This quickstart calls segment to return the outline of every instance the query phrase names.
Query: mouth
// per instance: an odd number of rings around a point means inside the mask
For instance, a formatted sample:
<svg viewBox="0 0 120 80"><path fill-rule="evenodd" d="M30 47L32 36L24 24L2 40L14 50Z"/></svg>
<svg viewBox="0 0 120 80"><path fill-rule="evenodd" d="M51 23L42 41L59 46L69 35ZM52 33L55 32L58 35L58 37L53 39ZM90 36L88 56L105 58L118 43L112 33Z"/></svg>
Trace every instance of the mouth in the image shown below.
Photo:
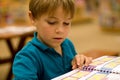
<svg viewBox="0 0 120 80"><path fill-rule="evenodd" d="M62 38L52 38L55 40L59 40L59 41L64 39Z"/></svg>

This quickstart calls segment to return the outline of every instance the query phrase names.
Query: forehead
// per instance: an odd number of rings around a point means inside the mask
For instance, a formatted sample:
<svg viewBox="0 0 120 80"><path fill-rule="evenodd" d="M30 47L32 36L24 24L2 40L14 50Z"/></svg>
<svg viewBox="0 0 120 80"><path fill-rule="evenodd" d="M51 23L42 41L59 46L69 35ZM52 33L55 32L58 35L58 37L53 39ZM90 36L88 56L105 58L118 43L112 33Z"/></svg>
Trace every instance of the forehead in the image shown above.
<svg viewBox="0 0 120 80"><path fill-rule="evenodd" d="M53 11L49 11L47 14L48 16L52 18L53 17L54 18L55 17L68 18L72 18L72 15L68 12L61 6L57 8Z"/></svg>

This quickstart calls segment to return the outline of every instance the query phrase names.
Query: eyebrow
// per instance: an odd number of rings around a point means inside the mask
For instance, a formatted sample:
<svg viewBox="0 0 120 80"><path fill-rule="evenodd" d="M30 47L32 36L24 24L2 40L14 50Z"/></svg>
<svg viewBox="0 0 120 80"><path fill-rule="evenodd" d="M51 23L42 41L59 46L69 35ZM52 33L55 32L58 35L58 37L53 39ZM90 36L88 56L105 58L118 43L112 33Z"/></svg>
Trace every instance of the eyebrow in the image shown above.
<svg viewBox="0 0 120 80"><path fill-rule="evenodd" d="M57 17L51 16L49 17L47 18L59 19ZM73 18L67 18L69 20Z"/></svg>

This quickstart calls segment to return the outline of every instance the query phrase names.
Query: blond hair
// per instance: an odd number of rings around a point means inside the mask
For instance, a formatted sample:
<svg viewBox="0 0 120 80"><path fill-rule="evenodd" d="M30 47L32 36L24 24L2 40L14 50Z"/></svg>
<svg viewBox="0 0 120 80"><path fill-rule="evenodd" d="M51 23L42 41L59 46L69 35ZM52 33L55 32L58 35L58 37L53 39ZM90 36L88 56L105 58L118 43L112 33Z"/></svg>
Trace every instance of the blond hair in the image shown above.
<svg viewBox="0 0 120 80"><path fill-rule="evenodd" d="M42 16L44 14L49 13L47 14L52 14L53 15L55 11L58 7L62 6L63 10L67 16L69 13L72 19L73 18L75 10L75 7L74 0L30 0L29 6L29 10L30 10L33 16L33 18L37 19L37 18Z"/></svg>

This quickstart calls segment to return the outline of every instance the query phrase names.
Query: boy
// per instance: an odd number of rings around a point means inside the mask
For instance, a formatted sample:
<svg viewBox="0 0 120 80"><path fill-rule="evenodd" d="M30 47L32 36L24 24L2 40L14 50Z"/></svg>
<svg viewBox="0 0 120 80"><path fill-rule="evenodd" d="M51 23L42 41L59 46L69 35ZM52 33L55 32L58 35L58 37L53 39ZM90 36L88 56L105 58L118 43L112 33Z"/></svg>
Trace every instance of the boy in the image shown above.
<svg viewBox="0 0 120 80"><path fill-rule="evenodd" d="M34 38L20 51L16 54L13 65L13 68L14 80L49 80L55 77L59 76L76 68L82 68L83 65L87 66L91 61L91 58L87 57L83 55L77 54L71 41L68 39L67 38L71 25L71 20L73 17L75 8L74 1L72 0L31 0L29 6L29 14L31 21L34 26L36 26L37 30L34 34Z"/></svg>

